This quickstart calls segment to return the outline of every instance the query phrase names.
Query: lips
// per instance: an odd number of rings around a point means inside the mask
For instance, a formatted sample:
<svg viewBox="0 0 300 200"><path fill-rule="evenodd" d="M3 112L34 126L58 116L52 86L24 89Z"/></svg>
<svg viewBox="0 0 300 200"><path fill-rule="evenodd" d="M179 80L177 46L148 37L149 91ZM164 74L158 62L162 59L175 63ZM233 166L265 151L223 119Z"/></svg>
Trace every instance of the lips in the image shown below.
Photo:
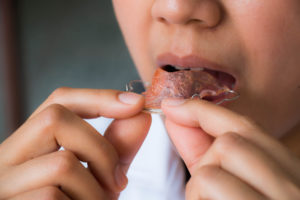
<svg viewBox="0 0 300 200"><path fill-rule="evenodd" d="M231 89L232 90L234 90L236 85L237 79L232 69L224 67L208 60L202 58L196 55L188 55L183 57L179 57L175 55L170 53L166 53L161 55L157 57L157 67L161 68L168 72L184 70L185 71L191 70L192 71L197 71L202 70L214 76L220 85L224 85Z"/></svg>
<svg viewBox="0 0 300 200"><path fill-rule="evenodd" d="M169 65L164 65L156 70L153 76L151 85L143 94L145 97L145 109L148 110L156 109L160 109L161 103L165 98L176 98L183 99L198 98L213 102L214 103L219 104L227 100L233 100L234 98L229 98L228 95L231 95L233 92L231 88L234 87L234 79L231 75L224 72L209 69L202 67L193 67L175 66L168 64Z"/></svg>
<svg viewBox="0 0 300 200"><path fill-rule="evenodd" d="M158 57L157 62L158 66L153 76L151 85L147 87L145 92L141 93L145 96L145 110L150 111L160 109L161 103L165 98L177 98L181 99L198 98L203 99L218 104L222 104L226 101L231 101L237 99L239 95L234 89L236 85L236 78L222 67L214 63L193 55L186 56L181 58L172 54L165 54Z"/></svg>

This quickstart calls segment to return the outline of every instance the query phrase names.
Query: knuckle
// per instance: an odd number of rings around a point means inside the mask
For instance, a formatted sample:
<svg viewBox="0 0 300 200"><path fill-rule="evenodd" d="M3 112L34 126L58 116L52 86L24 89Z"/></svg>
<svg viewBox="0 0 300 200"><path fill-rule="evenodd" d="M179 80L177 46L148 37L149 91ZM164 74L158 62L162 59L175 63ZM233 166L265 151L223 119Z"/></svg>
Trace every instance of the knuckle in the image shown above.
<svg viewBox="0 0 300 200"><path fill-rule="evenodd" d="M50 128L56 127L58 123L61 123L63 119L64 119L66 114L66 109L61 105L57 104L53 104L49 106L42 112L42 119L41 119L45 128L45 129Z"/></svg>
<svg viewBox="0 0 300 200"><path fill-rule="evenodd" d="M229 132L217 138L214 145L215 150L217 154L222 155L227 155L231 153L229 152L237 151L237 149L239 149L243 140L243 138L239 135L235 133Z"/></svg>
<svg viewBox="0 0 300 200"><path fill-rule="evenodd" d="M53 103L58 102L58 99L66 94L71 88L67 87L62 87L55 89L50 95L48 98L48 101L53 102Z"/></svg>
<svg viewBox="0 0 300 200"><path fill-rule="evenodd" d="M48 187L43 188L41 192L40 193L40 199L43 200L57 200L61 198L62 194L62 192L56 187L52 186L48 186Z"/></svg>
<svg viewBox="0 0 300 200"><path fill-rule="evenodd" d="M58 152L57 152L55 157L53 158L51 167L54 177L59 177L71 174L73 173L78 165L78 161L79 162L76 157L72 152L68 151L60 151Z"/></svg>
<svg viewBox="0 0 300 200"><path fill-rule="evenodd" d="M187 199L196 199L194 195L197 194L197 196L201 196L205 195L206 188L207 188L209 184L215 181L218 181L218 175L221 171L221 169L219 167L211 165L207 165L203 166L196 171L194 173L189 181L186 186L186 195ZM190 198L193 197L195 198Z"/></svg>
<svg viewBox="0 0 300 200"><path fill-rule="evenodd" d="M201 183L205 183L210 182L217 179L218 177L218 175L221 171L220 167L215 166L211 165L205 165L207 166L203 166L196 172L195 181Z"/></svg>

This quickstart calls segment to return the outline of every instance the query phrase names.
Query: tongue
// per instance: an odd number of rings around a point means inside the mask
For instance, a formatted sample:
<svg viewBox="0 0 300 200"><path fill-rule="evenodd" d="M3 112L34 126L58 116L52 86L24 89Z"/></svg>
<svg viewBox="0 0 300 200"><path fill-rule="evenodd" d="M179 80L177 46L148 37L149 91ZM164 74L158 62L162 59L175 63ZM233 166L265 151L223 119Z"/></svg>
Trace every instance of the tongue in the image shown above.
<svg viewBox="0 0 300 200"><path fill-rule="evenodd" d="M231 76L226 74L222 72L218 72L209 70L196 71L186 70L176 70L178 69L167 67L169 68L158 68L154 75L152 80L152 84L147 90L144 94L146 99L146 109L159 109L161 102L164 98L175 98L188 99L196 96L210 101L214 101L216 99L213 97L223 96L221 95L230 90L234 81Z"/></svg>

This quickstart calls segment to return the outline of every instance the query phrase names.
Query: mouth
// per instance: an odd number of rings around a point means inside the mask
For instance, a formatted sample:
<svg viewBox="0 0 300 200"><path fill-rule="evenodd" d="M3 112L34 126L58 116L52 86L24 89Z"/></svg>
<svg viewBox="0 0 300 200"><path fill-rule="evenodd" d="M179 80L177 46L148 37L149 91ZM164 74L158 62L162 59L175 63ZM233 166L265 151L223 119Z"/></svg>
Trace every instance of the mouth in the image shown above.
<svg viewBox="0 0 300 200"><path fill-rule="evenodd" d="M232 75L228 73L222 71L214 70L203 67L185 67L168 64L160 67L164 71L172 73L172 72L187 71L193 71L197 72L198 71L202 71L207 73L214 77L218 84L218 85L223 86L225 86L231 90L234 90L236 83L236 78Z"/></svg>
<svg viewBox="0 0 300 200"><path fill-rule="evenodd" d="M160 109L161 103L163 99L167 98L192 99L196 98L206 100L219 105L229 101L235 100L239 97L239 93L234 90L237 88L237 80L233 74L231 69L227 69L217 64L194 55L189 55L182 58L170 53L161 55L157 59L157 69L153 75L151 85L146 87L146 91L142 93L145 97L146 102L145 107L146 110Z"/></svg>
<svg viewBox="0 0 300 200"><path fill-rule="evenodd" d="M219 84L227 87L231 90L237 89L237 75L233 69L229 67L225 67L220 65L216 63L203 58L195 54L192 54L180 57L172 53L166 53L159 55L156 59L156 63L159 68L168 72L189 71L203 71L208 73L214 77Z"/></svg>

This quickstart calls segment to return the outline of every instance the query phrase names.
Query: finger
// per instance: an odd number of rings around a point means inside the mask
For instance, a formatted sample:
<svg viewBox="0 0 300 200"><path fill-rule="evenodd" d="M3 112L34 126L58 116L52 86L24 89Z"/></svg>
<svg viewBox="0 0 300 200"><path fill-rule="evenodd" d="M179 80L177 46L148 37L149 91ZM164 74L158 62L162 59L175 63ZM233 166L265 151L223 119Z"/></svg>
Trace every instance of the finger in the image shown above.
<svg viewBox="0 0 300 200"><path fill-rule="evenodd" d="M117 90L86 89L59 88L51 94L47 100L33 113L31 117L35 116L35 115L43 110L52 104L60 104L78 115L83 118L95 118L101 116L112 118L124 118L128 117L133 116L142 110L144 103L144 98L140 95L134 93L117 91Z"/></svg>
<svg viewBox="0 0 300 200"><path fill-rule="evenodd" d="M45 154L57 151L60 146L62 146L66 149L71 151L82 161L88 162L89 167L97 178L103 185L113 191L119 191L124 188L118 185L116 178L115 171L118 161L118 155L113 146L89 124L62 106L60 105L52 105L31 119L2 144L0 151L1 156L0 161L4 165L16 165Z"/></svg>
<svg viewBox="0 0 300 200"><path fill-rule="evenodd" d="M162 102L162 107L164 112L167 118L181 125L191 127L200 127L207 133L215 137L217 137L227 132L234 132L239 133L244 136L248 138L253 140L257 140L257 138L251 135L245 134L250 131L255 130L254 135L262 135L261 130L253 123L249 119L245 117L235 113L226 108L216 105L207 101L197 100L193 100L187 101L182 104L173 106L172 102L177 100L175 99L168 99Z"/></svg>
<svg viewBox="0 0 300 200"><path fill-rule="evenodd" d="M151 115L144 113L140 113L140 114L128 119L117 120L113 121L106 131L105 136L109 141L116 149L118 153L119 157L120 165L124 171L126 171L144 140L149 130L151 123Z"/></svg>
<svg viewBox="0 0 300 200"><path fill-rule="evenodd" d="M258 192L252 188L236 177L220 168L217 166L210 165L206 165L198 169L191 178L187 185L186 190L186 199L191 200L205 199L224 200L265 200L266 198Z"/></svg>
<svg viewBox="0 0 300 200"><path fill-rule="evenodd" d="M194 166L211 145L213 141L213 137L212 137L203 131L202 129L193 127L188 127L177 124L167 118L165 121L165 124L168 131L170 137L178 152L182 158L188 168L189 169L190 169Z"/></svg>
<svg viewBox="0 0 300 200"><path fill-rule="evenodd" d="M213 165L218 166L244 181L246 183L250 185L258 191L271 199L296 199L300 197L297 185L298 184L296 176L299 176L299 172L292 177L289 172L282 168L280 164L275 161L270 157L260 148L251 142L245 139L239 135L234 133L228 133L217 138L211 147L192 171L192 175L198 169L206 165Z"/></svg>
<svg viewBox="0 0 300 200"><path fill-rule="evenodd" d="M12 168L0 177L0 199L9 198L17 194L20 194L25 192L48 186L59 186L63 192L71 198L80 200L89 199L93 200L106 198L104 191L96 180L71 152L65 151L60 151L36 158L18 166Z"/></svg>
<svg viewBox="0 0 300 200"><path fill-rule="evenodd" d="M63 200L72 200L60 190L56 187L52 186L48 186L48 187L41 188L27 192L21 194L8 199L6 200L27 200L44 199Z"/></svg>
<svg viewBox="0 0 300 200"><path fill-rule="evenodd" d="M229 109L219 106L207 101L195 100L191 100L179 103L174 99L170 99L163 101L162 106L163 111L167 119L183 127L199 127L206 133L214 137L218 137L227 133L228 132L233 132L238 134L258 145L260 147L270 156L280 163L292 173L297 173L295 166L295 162L300 167L299 161L282 145L277 140L266 134L254 122L247 118L231 111ZM202 155L202 149L199 149L199 153L190 151L193 155L188 156L197 161L197 157L192 157L198 155ZM176 129L172 127L172 131L169 131L170 136L177 133ZM185 148L189 148L189 143L184 141L183 141ZM185 140L188 135L184 135ZM171 124L167 127L171 128ZM188 140L192 142L192 139ZM199 145L201 145L200 141Z"/></svg>

